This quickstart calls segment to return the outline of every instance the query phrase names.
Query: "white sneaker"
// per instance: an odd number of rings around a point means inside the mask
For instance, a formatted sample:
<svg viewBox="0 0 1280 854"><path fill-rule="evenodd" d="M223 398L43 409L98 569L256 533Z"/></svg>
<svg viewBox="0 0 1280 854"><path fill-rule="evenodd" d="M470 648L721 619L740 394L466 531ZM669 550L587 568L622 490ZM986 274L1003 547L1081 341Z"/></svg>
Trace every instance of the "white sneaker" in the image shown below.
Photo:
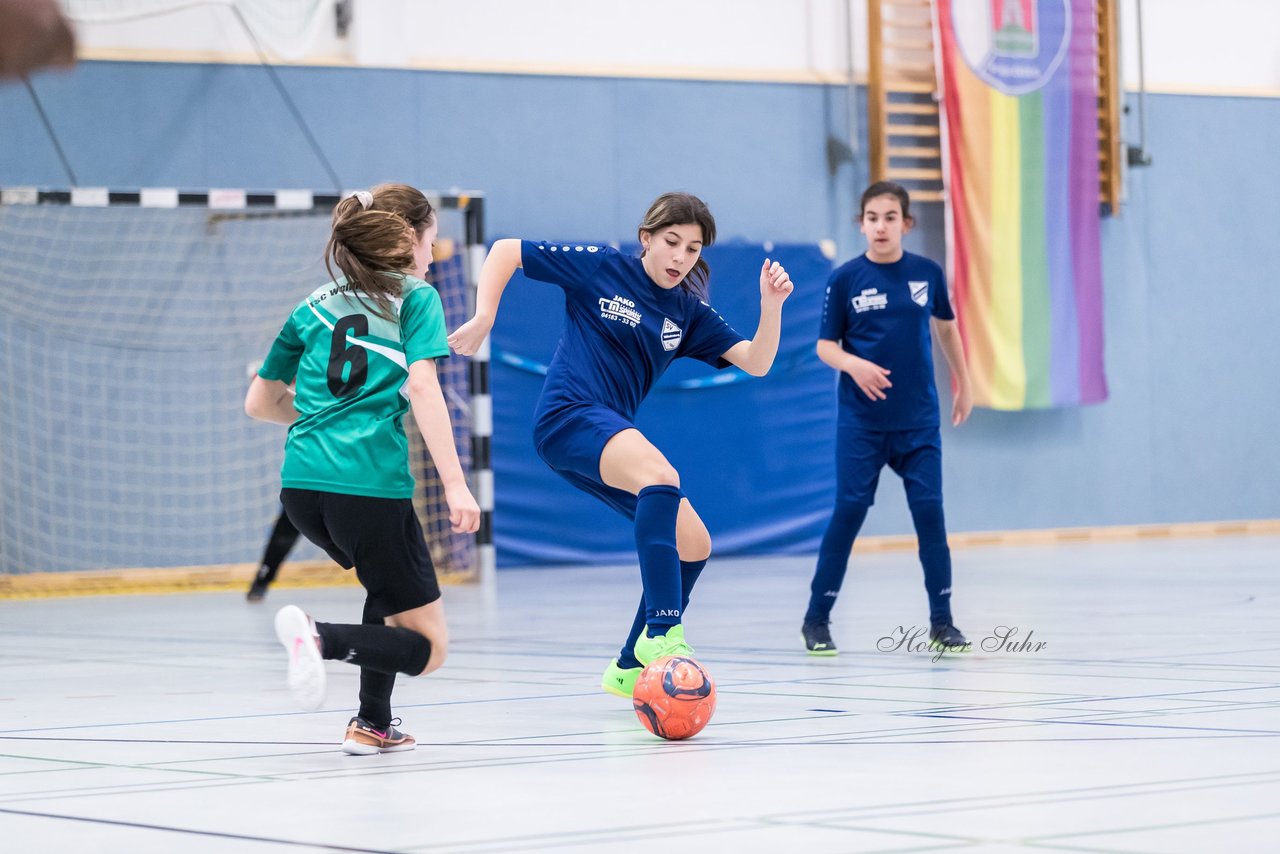
<svg viewBox="0 0 1280 854"><path fill-rule="evenodd" d="M295 699L307 711L318 709L323 703L326 693L326 674L320 648L320 641L311 618L297 606L289 605L280 609L275 616L275 628L277 636L289 655L289 662L287 684Z"/></svg>

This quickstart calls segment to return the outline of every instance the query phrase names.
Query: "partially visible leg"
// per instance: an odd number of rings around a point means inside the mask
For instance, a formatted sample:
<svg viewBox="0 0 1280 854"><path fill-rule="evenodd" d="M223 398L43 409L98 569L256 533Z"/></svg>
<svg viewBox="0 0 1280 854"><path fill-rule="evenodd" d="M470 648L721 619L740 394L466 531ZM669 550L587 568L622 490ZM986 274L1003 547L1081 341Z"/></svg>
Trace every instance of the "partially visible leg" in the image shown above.
<svg viewBox="0 0 1280 854"><path fill-rule="evenodd" d="M950 603L952 580L951 560L945 525L943 505L939 500L911 504L910 509L918 541L918 553L924 575L924 583L928 598L931 623L950 622L952 617Z"/></svg>
<svg viewBox="0 0 1280 854"><path fill-rule="evenodd" d="M802 634L807 652L816 655L836 655L837 649L830 632L830 616L846 575L853 545L874 499L880 471L886 460L887 447L884 433L863 430L838 422L835 451L836 473L836 503L822 540L810 588L810 596L802 626Z"/></svg>
<svg viewBox="0 0 1280 854"><path fill-rule="evenodd" d="M358 715L349 721L342 747L344 752L355 755L368 755L414 749L416 742L413 737L397 729L398 719L392 718L390 700L396 673L388 673L366 665L361 668L360 709ZM416 643L426 644L427 654L425 661L416 659L405 672L415 671L422 676L436 669L443 663L447 653L448 636L441 599L429 604L385 618L387 626L376 616L378 612L366 601L365 627L380 628L414 637Z"/></svg>
<svg viewBox="0 0 1280 854"><path fill-rule="evenodd" d="M962 633L954 626L951 609L952 567L943 511L941 447L940 431L933 428L928 430L906 431L894 439L902 446L896 449L890 465L902 476L918 542L918 553L923 572L930 613L930 636L932 640L945 646L965 646L967 642Z"/></svg>
<svg viewBox="0 0 1280 854"><path fill-rule="evenodd" d="M711 553L711 540L708 530L686 497L681 502L677 519L677 548L680 561L681 593L681 613L686 612L690 599L691 593ZM617 660L618 666L624 670L640 666L634 655L634 644L644 629L647 617L646 599L642 595L635 618Z"/></svg>
<svg viewBox="0 0 1280 854"><path fill-rule="evenodd" d="M290 489L282 490L282 498L296 526L346 568L355 565L362 584L368 593L361 625L315 622L292 605L277 613L277 633L291 655L291 687L294 669L320 684L319 691L308 691L304 699L306 707L317 707L323 698L324 671L320 659L342 660L362 668L361 709L390 721L389 698L396 672L415 676L438 667L448 650L438 586L411 503L406 499L381 499ZM429 603L381 618L398 603L423 602Z"/></svg>
<svg viewBox="0 0 1280 854"><path fill-rule="evenodd" d="M807 624L828 622L847 570L853 544L869 510L868 505L843 501L837 503L822 539L814 575L810 585L811 595L804 619Z"/></svg>
<svg viewBox="0 0 1280 854"><path fill-rule="evenodd" d="M390 626L402 631L410 631L425 639L429 646L429 655L421 668L413 675L426 675L438 669L445 662L448 653L449 635L442 599L437 599L431 603L406 611L389 616L386 621Z"/></svg>
<svg viewBox="0 0 1280 854"><path fill-rule="evenodd" d="M290 520L286 511L282 508L268 541L257 573L247 594L247 600L256 602L263 599L268 588L278 575L279 569L288 553L296 543L300 535L298 530Z"/></svg>
<svg viewBox="0 0 1280 854"><path fill-rule="evenodd" d="M396 677L396 673L386 673L365 667L360 669L359 708L358 715L379 729L386 730L392 721L391 697ZM363 625L385 626L385 618L370 597L366 597L362 621Z"/></svg>
<svg viewBox="0 0 1280 854"><path fill-rule="evenodd" d="M662 454L638 430L631 428L616 433L606 444L601 454L599 467L601 479L607 486L636 494L635 535L645 597L647 630L640 634L638 657L642 662L664 655L686 651L681 624L682 583L679 551L677 545L677 521L683 497L680 491L678 474Z"/></svg>

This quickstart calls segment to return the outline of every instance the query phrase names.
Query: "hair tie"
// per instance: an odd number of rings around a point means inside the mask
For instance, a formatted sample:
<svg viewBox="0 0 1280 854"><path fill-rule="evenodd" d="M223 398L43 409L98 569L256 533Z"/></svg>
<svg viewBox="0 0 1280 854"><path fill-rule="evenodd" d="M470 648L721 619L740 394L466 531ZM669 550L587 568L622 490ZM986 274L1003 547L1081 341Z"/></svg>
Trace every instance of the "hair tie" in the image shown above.
<svg viewBox="0 0 1280 854"><path fill-rule="evenodd" d="M362 209L369 209L373 203L373 198L371 193L365 190L360 190L352 193L352 196L358 200L361 205Z"/></svg>

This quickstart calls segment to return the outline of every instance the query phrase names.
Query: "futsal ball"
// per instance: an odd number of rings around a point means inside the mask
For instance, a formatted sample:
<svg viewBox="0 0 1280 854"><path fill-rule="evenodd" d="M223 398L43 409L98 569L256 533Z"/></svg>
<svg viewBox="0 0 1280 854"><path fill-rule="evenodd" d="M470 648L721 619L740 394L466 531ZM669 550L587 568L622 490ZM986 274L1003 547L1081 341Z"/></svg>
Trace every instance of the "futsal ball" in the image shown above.
<svg viewBox="0 0 1280 854"><path fill-rule="evenodd" d="M716 692L713 678L695 659L685 656L668 656L655 660L645 667L637 679L633 695L633 703L637 717L650 732L664 739L675 740L688 738L700 732L708 723L714 712L716 704Z"/></svg>

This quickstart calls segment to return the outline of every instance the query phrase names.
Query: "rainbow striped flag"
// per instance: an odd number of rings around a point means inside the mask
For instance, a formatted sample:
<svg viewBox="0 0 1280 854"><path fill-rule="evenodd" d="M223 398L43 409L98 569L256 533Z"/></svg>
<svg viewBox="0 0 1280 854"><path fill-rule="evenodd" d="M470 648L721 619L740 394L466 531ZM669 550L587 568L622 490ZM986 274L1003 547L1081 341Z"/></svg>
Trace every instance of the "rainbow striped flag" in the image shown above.
<svg viewBox="0 0 1280 854"><path fill-rule="evenodd" d="M1108 397L1103 365L1095 9L1093 0L938 0L936 5L944 151L947 181L948 264L977 406L1003 410L1037 409L1100 402Z"/></svg>

